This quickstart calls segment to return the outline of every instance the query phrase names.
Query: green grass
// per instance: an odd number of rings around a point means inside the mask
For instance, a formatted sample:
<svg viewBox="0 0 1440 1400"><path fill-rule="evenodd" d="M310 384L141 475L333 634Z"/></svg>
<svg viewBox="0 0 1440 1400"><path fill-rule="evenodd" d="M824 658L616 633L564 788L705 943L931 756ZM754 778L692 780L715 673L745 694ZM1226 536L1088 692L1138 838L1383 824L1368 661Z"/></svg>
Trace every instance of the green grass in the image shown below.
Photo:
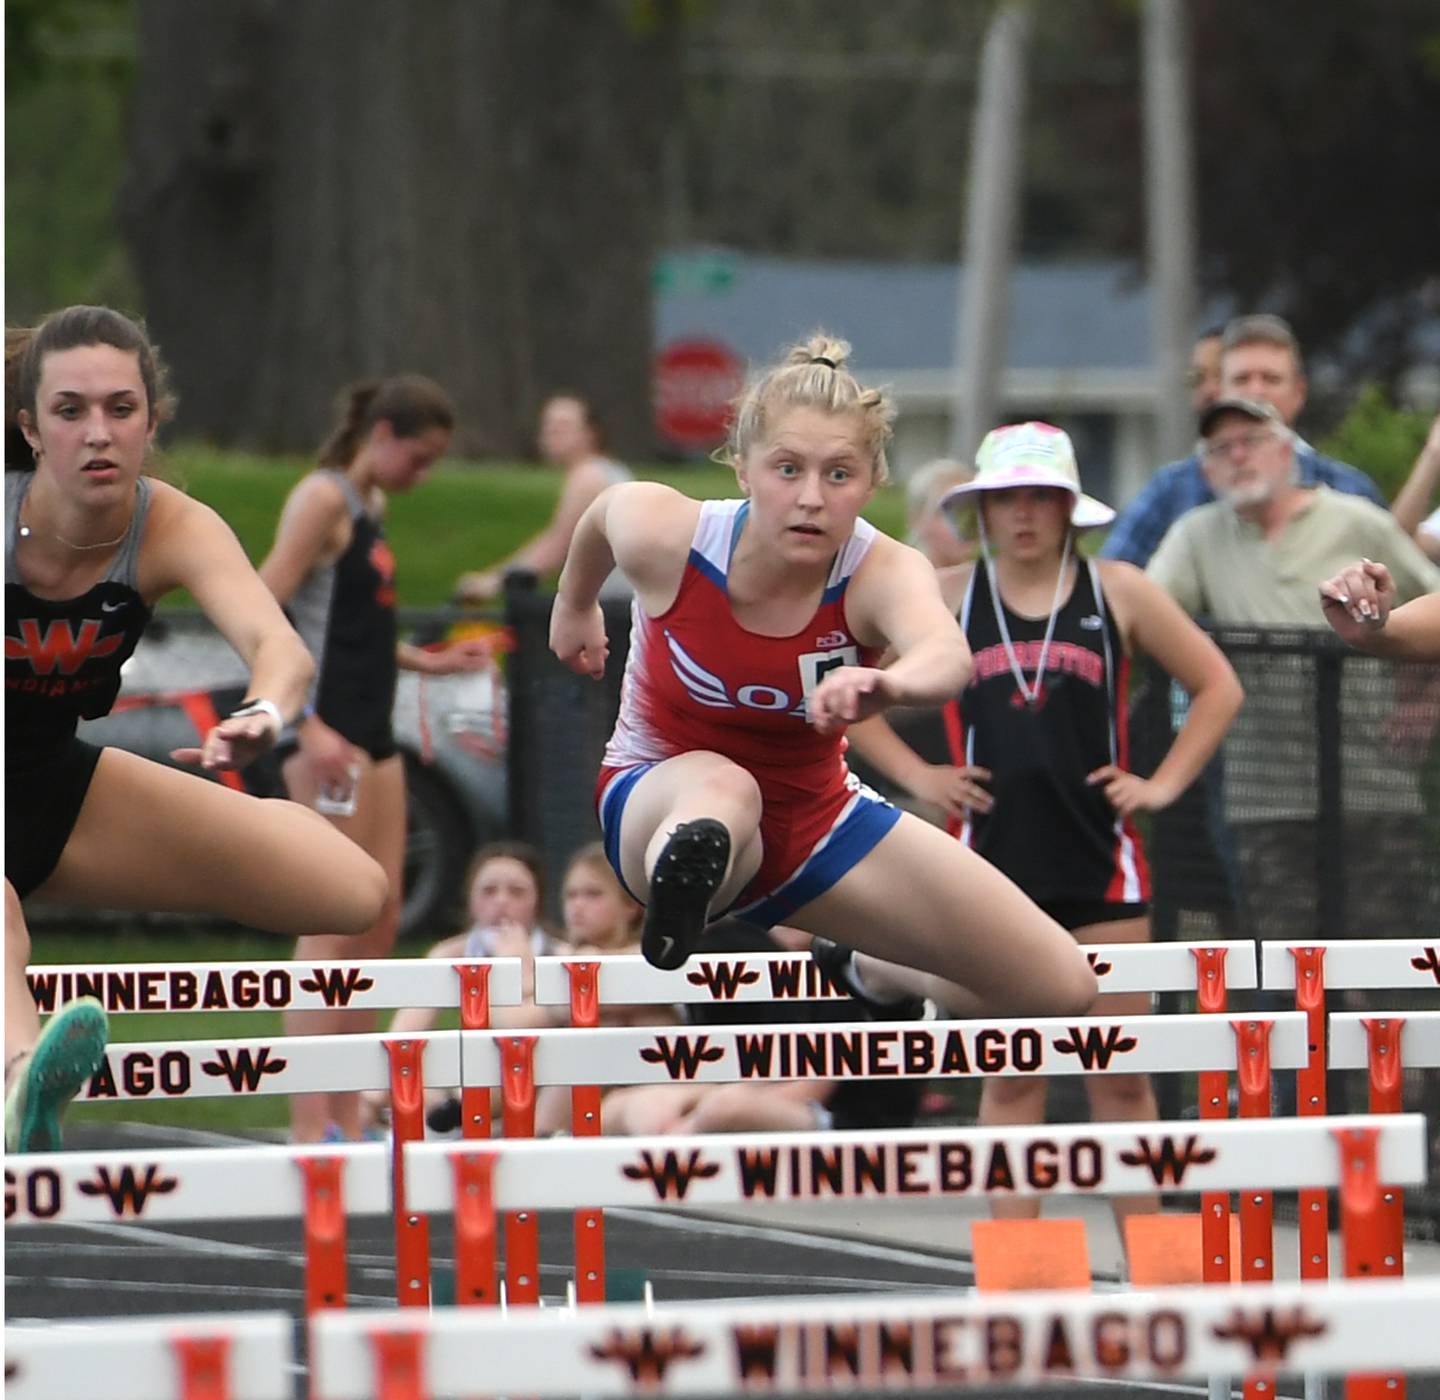
<svg viewBox="0 0 1440 1400"><path fill-rule="evenodd" d="M419 489L391 500L386 529L398 561L397 581L400 606L413 608L441 606L449 600L458 574L490 565L505 556L546 523L560 491L561 471L541 466L454 463L441 466ZM301 458L270 458L183 444L166 452L168 477L217 510L234 529L252 559L258 563L268 551L285 496L311 463ZM636 476L661 481L699 499L736 495L733 472L707 464L690 466L636 466ZM893 534L903 533L903 495L889 486L877 494L866 514L879 528ZM188 601L172 594L170 606Z"/></svg>

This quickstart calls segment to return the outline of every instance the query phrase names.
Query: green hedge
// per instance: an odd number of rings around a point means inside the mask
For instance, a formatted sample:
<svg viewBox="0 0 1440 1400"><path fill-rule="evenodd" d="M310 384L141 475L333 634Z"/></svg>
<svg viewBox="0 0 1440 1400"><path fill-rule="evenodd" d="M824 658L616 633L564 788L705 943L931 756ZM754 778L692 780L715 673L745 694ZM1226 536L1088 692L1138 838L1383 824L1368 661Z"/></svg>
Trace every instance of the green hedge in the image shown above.
<svg viewBox="0 0 1440 1400"><path fill-rule="evenodd" d="M457 463L443 465L421 486L409 494L396 496L388 509L387 532L397 557L399 602L402 607L432 607L447 602L458 574L497 562L545 524L558 497L562 474L556 469L537 466ZM268 551L285 495L311 464L299 458L268 458L183 444L166 453L166 476L217 510L235 530L251 557L258 563ZM736 495L733 472L717 466L636 467L637 476L665 482L702 499ZM903 496L897 488L884 488L866 514L887 533L903 532Z"/></svg>

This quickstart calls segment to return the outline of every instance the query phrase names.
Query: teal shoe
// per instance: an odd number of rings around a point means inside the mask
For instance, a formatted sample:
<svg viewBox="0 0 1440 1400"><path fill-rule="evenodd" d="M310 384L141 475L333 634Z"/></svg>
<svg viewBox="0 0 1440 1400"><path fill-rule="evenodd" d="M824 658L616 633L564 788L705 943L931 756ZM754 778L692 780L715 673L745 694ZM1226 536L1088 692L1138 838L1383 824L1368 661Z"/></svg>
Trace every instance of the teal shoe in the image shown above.
<svg viewBox="0 0 1440 1400"><path fill-rule="evenodd" d="M108 1035L108 1018L98 999L86 997L67 1003L47 1021L5 1100L5 1151L22 1153L58 1150L61 1146L60 1117L71 1100L97 1070L104 1058Z"/></svg>

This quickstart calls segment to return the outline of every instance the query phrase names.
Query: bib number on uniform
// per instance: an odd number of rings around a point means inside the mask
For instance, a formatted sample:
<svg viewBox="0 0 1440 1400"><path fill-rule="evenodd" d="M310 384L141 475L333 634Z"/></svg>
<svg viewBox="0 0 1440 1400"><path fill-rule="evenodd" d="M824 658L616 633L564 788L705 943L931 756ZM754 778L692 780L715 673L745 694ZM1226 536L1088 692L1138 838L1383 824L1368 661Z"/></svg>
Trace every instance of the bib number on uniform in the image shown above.
<svg viewBox="0 0 1440 1400"><path fill-rule="evenodd" d="M801 654L797 659L802 683L802 697L807 701L826 674L844 666L856 666L860 664L858 647L848 646L834 650Z"/></svg>

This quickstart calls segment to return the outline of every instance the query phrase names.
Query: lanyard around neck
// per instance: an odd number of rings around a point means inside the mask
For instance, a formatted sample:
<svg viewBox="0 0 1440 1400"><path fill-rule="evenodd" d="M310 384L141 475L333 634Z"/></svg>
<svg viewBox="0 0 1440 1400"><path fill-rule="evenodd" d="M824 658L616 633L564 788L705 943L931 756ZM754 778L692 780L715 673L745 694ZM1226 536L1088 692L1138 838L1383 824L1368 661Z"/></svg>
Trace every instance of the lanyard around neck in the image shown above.
<svg viewBox="0 0 1440 1400"><path fill-rule="evenodd" d="M993 560L987 550L985 564L995 618L1009 665L1017 686L1027 706L1035 707L1042 692L1043 679L1048 659L1048 651L1057 622L1071 550L1072 532L1067 530L1053 597L1033 685L1027 683L1008 630Z"/></svg>

